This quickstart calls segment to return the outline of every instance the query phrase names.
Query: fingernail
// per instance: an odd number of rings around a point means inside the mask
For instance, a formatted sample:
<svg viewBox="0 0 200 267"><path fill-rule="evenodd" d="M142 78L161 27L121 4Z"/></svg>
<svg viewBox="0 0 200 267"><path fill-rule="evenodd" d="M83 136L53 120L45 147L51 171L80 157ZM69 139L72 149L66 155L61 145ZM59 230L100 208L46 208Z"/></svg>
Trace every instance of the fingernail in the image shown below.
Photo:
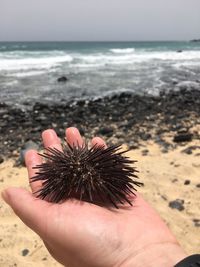
<svg viewBox="0 0 200 267"><path fill-rule="evenodd" d="M74 134L75 133L79 133L78 129L74 127L71 127L67 129L69 130Z"/></svg>
<svg viewBox="0 0 200 267"><path fill-rule="evenodd" d="M57 134L56 133L53 129L48 129L42 132L42 137L45 138L46 137L56 139L54 138L58 138Z"/></svg>

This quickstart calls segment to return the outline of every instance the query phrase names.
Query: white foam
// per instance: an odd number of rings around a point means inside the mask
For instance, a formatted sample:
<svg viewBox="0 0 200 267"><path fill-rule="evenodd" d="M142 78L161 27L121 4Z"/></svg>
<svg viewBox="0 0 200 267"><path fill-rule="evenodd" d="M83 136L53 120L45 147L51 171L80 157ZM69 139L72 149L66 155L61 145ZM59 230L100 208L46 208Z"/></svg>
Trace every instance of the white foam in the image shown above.
<svg viewBox="0 0 200 267"><path fill-rule="evenodd" d="M18 58L0 58L0 71L8 71L19 70L38 69L44 69L48 68L48 69L55 66L59 66L61 63L66 62L71 62L73 59L73 57L69 55L64 55L66 56L58 56L44 57L40 57L34 58L32 57L16 59Z"/></svg>
<svg viewBox="0 0 200 267"><path fill-rule="evenodd" d="M160 62L167 62L171 64L182 64L187 65L191 64L200 65L199 61L200 59L200 51L187 51L180 53L175 52L171 51L157 52L146 52L142 51L144 52L139 52L131 54L107 54L99 53L87 55L78 54L73 56L75 60L73 63L74 66L86 68L87 67L99 67L107 65L126 65L131 64L133 65L137 63L144 63L153 62L156 60Z"/></svg>
<svg viewBox="0 0 200 267"><path fill-rule="evenodd" d="M123 53L127 54L134 53L135 49L133 48L125 48L123 49L111 49L109 50L113 53L120 54L125 54Z"/></svg>
<svg viewBox="0 0 200 267"><path fill-rule="evenodd" d="M29 72L24 72L14 73L10 76L12 76L20 78L32 76L41 75L47 72L43 71L27 71Z"/></svg>

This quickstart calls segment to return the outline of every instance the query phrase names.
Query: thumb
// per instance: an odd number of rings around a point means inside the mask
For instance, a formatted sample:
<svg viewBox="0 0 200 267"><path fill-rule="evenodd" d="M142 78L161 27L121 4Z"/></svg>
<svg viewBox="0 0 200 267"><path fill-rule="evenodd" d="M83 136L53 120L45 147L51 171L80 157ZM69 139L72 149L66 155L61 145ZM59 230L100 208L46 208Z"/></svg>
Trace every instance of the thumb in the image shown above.
<svg viewBox="0 0 200 267"><path fill-rule="evenodd" d="M24 189L20 188L8 188L2 192L2 197L6 203L10 206L18 217L29 227L37 233L43 238L45 236L46 228L47 208L49 207L48 203L42 200L35 198L31 193Z"/></svg>

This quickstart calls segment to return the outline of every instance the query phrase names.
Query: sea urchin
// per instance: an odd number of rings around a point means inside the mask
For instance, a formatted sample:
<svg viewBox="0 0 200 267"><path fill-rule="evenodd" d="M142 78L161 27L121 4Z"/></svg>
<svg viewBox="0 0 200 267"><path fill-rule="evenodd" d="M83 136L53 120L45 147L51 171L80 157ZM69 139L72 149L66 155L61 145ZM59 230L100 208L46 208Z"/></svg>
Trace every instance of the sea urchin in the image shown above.
<svg viewBox="0 0 200 267"><path fill-rule="evenodd" d="M82 200L88 201L94 203L100 203L104 205L109 203L118 208L118 203L124 204L124 202L128 202L131 206L132 204L128 197L132 194L135 195L134 191L136 190L135 186L141 186L140 182L136 181L137 175L135 174L137 170L129 164L136 162L123 155L126 151L121 152L121 146L115 145L105 148L102 146L95 145L89 148L87 144L80 146L72 146L67 143L63 145L63 152L55 148L47 148L44 154L39 154L47 160L40 165L36 166L37 171L35 176L30 180L33 182L41 180L42 182L42 188L36 192L36 196L42 199L45 199L51 202L59 202L73 197Z"/></svg>

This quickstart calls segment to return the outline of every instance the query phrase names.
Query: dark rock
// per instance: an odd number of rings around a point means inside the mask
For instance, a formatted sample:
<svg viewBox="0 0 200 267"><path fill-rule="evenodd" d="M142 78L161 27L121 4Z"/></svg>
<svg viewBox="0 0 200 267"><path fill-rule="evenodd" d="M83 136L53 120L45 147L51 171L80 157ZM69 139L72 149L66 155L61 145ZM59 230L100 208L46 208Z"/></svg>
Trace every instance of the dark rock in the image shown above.
<svg viewBox="0 0 200 267"><path fill-rule="evenodd" d="M129 149L139 149L139 147L140 147L138 143L131 141L128 143Z"/></svg>
<svg viewBox="0 0 200 267"><path fill-rule="evenodd" d="M193 150L200 149L200 146L190 146L188 147L180 152L183 152L181 153L192 154Z"/></svg>
<svg viewBox="0 0 200 267"><path fill-rule="evenodd" d="M180 211L184 210L184 200L178 199L175 200L170 202L169 203L169 207L173 208L171 209L176 209Z"/></svg>
<svg viewBox="0 0 200 267"><path fill-rule="evenodd" d="M62 76L58 78L57 81L60 82L67 82L68 80L68 78L66 76Z"/></svg>
<svg viewBox="0 0 200 267"><path fill-rule="evenodd" d="M0 158L0 164L4 162L4 159L1 155Z"/></svg>
<svg viewBox="0 0 200 267"><path fill-rule="evenodd" d="M141 151L143 156L144 156L148 155L149 151L150 150L146 149Z"/></svg>
<svg viewBox="0 0 200 267"><path fill-rule="evenodd" d="M184 185L189 185L191 181L187 179L186 181L185 179Z"/></svg>
<svg viewBox="0 0 200 267"><path fill-rule="evenodd" d="M178 83L178 81L172 81L172 85L177 85Z"/></svg>
<svg viewBox="0 0 200 267"><path fill-rule="evenodd" d="M180 167L180 164L174 164L174 167Z"/></svg>
<svg viewBox="0 0 200 267"><path fill-rule="evenodd" d="M161 198L166 201L167 201L167 196L163 195L161 195Z"/></svg>
<svg viewBox="0 0 200 267"><path fill-rule="evenodd" d="M175 177L172 181L172 183L178 182L178 179L176 178Z"/></svg>
<svg viewBox="0 0 200 267"><path fill-rule="evenodd" d="M185 149L180 152L190 155L188 154L192 154L192 149L191 151L190 147L189 147Z"/></svg>
<svg viewBox="0 0 200 267"><path fill-rule="evenodd" d="M200 183L195 186L198 188L200 188Z"/></svg>
<svg viewBox="0 0 200 267"><path fill-rule="evenodd" d="M177 50L177 54L178 53L184 52L181 50Z"/></svg>
<svg viewBox="0 0 200 267"><path fill-rule="evenodd" d="M29 250L27 249L23 249L22 252L22 256L27 256L29 252Z"/></svg>
<svg viewBox="0 0 200 267"><path fill-rule="evenodd" d="M149 140L151 138L151 134L147 133L144 133L140 134L141 139L145 141Z"/></svg>
<svg viewBox="0 0 200 267"><path fill-rule="evenodd" d="M102 127L104 128L100 128L98 132L98 134L110 136L112 136L113 132L113 128L109 127Z"/></svg>
<svg viewBox="0 0 200 267"><path fill-rule="evenodd" d="M193 219L194 225L196 227L200 227L200 219Z"/></svg>
<svg viewBox="0 0 200 267"><path fill-rule="evenodd" d="M162 151L160 152L164 153L168 153L168 149L166 148L164 148L160 150Z"/></svg>
<svg viewBox="0 0 200 267"><path fill-rule="evenodd" d="M186 133L184 134L179 134L175 135L173 141L176 142L188 142L192 140L193 135L190 133Z"/></svg>
<svg viewBox="0 0 200 267"><path fill-rule="evenodd" d="M163 90L159 96L141 95L137 95L133 93L123 93L119 95L106 96L96 100L92 99L81 100L77 102L64 99L58 102L47 103L41 102L32 104L30 100L24 111L17 107L12 105L7 105L0 102L0 137L1 157L13 157L13 150L18 152L26 141L31 140L36 143L40 142L41 137L40 135L42 131L48 128L55 128L59 136L64 136L64 128L70 126L83 127L84 132L87 139L91 138L98 133L98 130L104 128L113 128L109 130L102 129L102 134L107 142L111 142L110 137L116 137L120 143L125 143L130 147L138 147L141 140L144 140L160 138L159 143L164 152L173 149L180 144L168 145L163 139L163 134L175 131L176 135L191 133L188 131L200 123L199 115L200 113L200 90L194 89L185 84L185 88L178 91L173 91ZM193 139L199 140L199 133L193 130ZM175 78L171 77L171 83Z"/></svg>

